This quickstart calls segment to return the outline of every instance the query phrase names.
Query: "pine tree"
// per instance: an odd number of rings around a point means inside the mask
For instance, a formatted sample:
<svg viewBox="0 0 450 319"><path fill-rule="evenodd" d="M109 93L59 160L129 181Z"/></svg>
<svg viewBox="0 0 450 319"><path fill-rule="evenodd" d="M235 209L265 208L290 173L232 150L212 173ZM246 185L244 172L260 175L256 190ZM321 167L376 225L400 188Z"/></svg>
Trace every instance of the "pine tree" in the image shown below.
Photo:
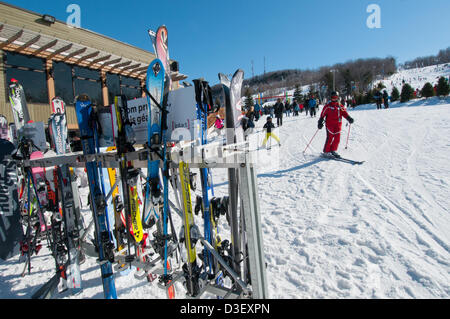
<svg viewBox="0 0 450 319"><path fill-rule="evenodd" d="M245 101L244 106L245 110L250 110L254 105L254 101L253 99L251 90L247 88L247 90L245 92Z"/></svg>
<svg viewBox="0 0 450 319"><path fill-rule="evenodd" d="M434 95L434 91L433 87L431 83L427 82L423 87L421 91L421 95L426 98L432 97Z"/></svg>
<svg viewBox="0 0 450 319"><path fill-rule="evenodd" d="M379 82L377 86L377 87L380 91L385 88L387 87L381 82Z"/></svg>
<svg viewBox="0 0 450 319"><path fill-rule="evenodd" d="M300 88L299 85L297 85L294 92L294 99L297 100L298 103L301 103L303 100L303 96Z"/></svg>
<svg viewBox="0 0 450 319"><path fill-rule="evenodd" d="M413 98L414 96L414 91L412 87L407 83L405 83L402 88L402 91L400 95L400 102L402 103L407 102Z"/></svg>
<svg viewBox="0 0 450 319"><path fill-rule="evenodd" d="M391 93L391 102L398 101L400 97L400 93L398 89L395 87L394 87Z"/></svg>
<svg viewBox="0 0 450 319"><path fill-rule="evenodd" d="M450 86L447 79L445 77L441 77L438 82L436 94L438 95L436 96L445 96L449 95L450 91Z"/></svg>
<svg viewBox="0 0 450 319"><path fill-rule="evenodd" d="M364 97L364 102L365 104L369 104L374 103L374 99L373 97L374 95L372 90L368 90L370 91L367 91Z"/></svg>

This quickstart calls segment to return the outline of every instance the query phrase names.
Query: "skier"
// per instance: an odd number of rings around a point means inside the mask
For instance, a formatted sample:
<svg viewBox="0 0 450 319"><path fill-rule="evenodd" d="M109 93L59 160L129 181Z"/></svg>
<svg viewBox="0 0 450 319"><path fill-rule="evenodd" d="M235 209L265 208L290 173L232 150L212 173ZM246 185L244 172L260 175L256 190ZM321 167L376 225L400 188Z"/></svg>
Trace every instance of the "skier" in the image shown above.
<svg viewBox="0 0 450 319"><path fill-rule="evenodd" d="M284 106L282 102L281 103L281 98L279 98L278 97L277 102L274 107L275 117L276 115L277 121L277 127L282 126L283 116Z"/></svg>
<svg viewBox="0 0 450 319"><path fill-rule="evenodd" d="M299 106L300 109L300 113L302 113L304 109L304 105L302 102Z"/></svg>
<svg viewBox="0 0 450 319"><path fill-rule="evenodd" d="M385 109L389 108L389 96L386 90L385 89L383 93L384 107Z"/></svg>
<svg viewBox="0 0 450 319"><path fill-rule="evenodd" d="M285 112L286 116L286 117L290 117L291 111L291 106L289 100L286 100L284 107Z"/></svg>
<svg viewBox="0 0 450 319"><path fill-rule="evenodd" d="M382 106L382 96L380 92L380 91L377 90L374 96L375 102L376 100L377 109L381 109L382 108L381 104Z"/></svg>
<svg viewBox="0 0 450 319"><path fill-rule="evenodd" d="M259 104L257 102L254 107L254 118L256 123L259 119L261 115L261 108Z"/></svg>
<svg viewBox="0 0 450 319"><path fill-rule="evenodd" d="M326 125L327 133L327 137L324 148L323 152L325 157L333 158L340 158L340 155L336 152L338 148L340 140L340 135L342 127L342 117L345 117L351 124L354 122L353 118L349 116L344 106L339 103L339 96L338 92L332 92L331 97L331 102L325 105L321 113L320 118L318 122L318 128L322 129L324 125L324 120Z"/></svg>
<svg viewBox="0 0 450 319"><path fill-rule="evenodd" d="M214 125L214 132L218 133L217 134L217 135L221 135L222 129L223 131L224 125L223 120L221 118L219 114L218 115L217 113L216 118Z"/></svg>
<svg viewBox="0 0 450 319"><path fill-rule="evenodd" d="M315 96L312 96L308 103L309 109L309 110L311 117L315 117L316 115L316 109L317 103L314 97Z"/></svg>
<svg viewBox="0 0 450 319"><path fill-rule="evenodd" d="M298 116L299 114L299 106L296 99L295 101L294 99L294 102L292 106L294 114L294 116Z"/></svg>
<svg viewBox="0 0 450 319"><path fill-rule="evenodd" d="M241 120L241 124L244 131L244 136L248 136L249 134L253 133L253 129L255 128L254 122L253 121L249 115L249 113L243 113L242 119Z"/></svg>
<svg viewBox="0 0 450 319"><path fill-rule="evenodd" d="M265 147L268 140L270 137L274 138L278 143L280 147L281 145L280 139L271 131L275 128L275 127L273 123L272 122L272 118L270 117L268 117L266 122L263 128L266 130L266 135L262 145L262 147Z"/></svg>

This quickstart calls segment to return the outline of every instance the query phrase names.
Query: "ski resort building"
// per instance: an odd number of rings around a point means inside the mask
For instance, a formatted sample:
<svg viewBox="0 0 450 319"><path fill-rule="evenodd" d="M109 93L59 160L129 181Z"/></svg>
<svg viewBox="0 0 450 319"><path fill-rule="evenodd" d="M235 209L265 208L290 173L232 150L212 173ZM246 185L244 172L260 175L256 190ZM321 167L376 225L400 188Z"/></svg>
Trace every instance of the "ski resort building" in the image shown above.
<svg viewBox="0 0 450 319"><path fill-rule="evenodd" d="M155 57L154 53L142 49L85 29L73 27L46 14L40 14L19 8L0 1L0 113L6 116L9 122L14 122L8 95L8 85L12 79L17 79L24 89L31 120L47 123L51 113L50 101L56 96L61 97L67 105L66 111L69 129L73 130L78 129L74 105L75 97L80 94L88 94L93 102L100 107L112 104L115 95L123 94L130 100L142 96L148 66ZM173 89L179 88L178 81L186 79L185 75L178 73L178 61L171 61Z"/></svg>

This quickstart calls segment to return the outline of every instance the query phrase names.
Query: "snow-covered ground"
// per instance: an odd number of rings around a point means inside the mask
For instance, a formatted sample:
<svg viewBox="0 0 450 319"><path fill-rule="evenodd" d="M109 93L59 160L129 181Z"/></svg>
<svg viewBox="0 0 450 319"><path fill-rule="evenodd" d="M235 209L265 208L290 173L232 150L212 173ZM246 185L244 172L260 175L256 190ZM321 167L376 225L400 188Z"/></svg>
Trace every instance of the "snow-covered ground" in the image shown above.
<svg viewBox="0 0 450 319"><path fill-rule="evenodd" d="M349 127L344 126L339 152L345 157L367 161L360 167L340 162L325 160L318 157L325 141L325 129L318 133L304 155L304 149L317 130L317 118L306 117L304 113L297 117L284 117L284 124L277 132L282 142L281 148L273 147L271 151L259 151L258 178L261 212L270 298L450 298L450 167L448 163L450 156L450 99L442 100L433 98L428 100L418 100L403 104L393 104L390 109L376 110L374 105L362 106L350 111L355 122L351 127L347 150L345 146ZM38 255L32 258L32 274L20 278L23 266L18 257L0 263L0 298L28 298L53 275L54 261L45 247ZM139 281L131 273L127 276L116 275L116 285L119 298L141 299L146 298L167 298L164 291L145 280ZM80 295L72 296L66 291L57 298L103 298L99 267L94 258L88 258L81 267L84 290ZM218 195L227 191L225 170L216 170L213 175ZM177 298L185 297L181 285L177 284ZM228 229L222 225L221 230L225 237ZM260 129L264 124L261 119L256 126Z"/></svg>

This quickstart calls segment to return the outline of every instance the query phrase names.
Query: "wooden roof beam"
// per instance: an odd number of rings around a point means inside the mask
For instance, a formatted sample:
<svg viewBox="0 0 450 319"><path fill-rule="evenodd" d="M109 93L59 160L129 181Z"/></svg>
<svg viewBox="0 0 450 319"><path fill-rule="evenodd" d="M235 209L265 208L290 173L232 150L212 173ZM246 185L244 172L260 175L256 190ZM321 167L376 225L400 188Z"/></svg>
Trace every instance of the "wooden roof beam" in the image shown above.
<svg viewBox="0 0 450 319"><path fill-rule="evenodd" d="M49 60L62 53L71 49L73 45L74 44L69 44L55 51L50 55L46 58Z"/></svg>
<svg viewBox="0 0 450 319"><path fill-rule="evenodd" d="M117 58L119 59L112 60L105 62L102 66L102 68L113 64L119 63L122 59L123 58Z"/></svg>
<svg viewBox="0 0 450 319"><path fill-rule="evenodd" d="M148 66L144 66L146 67L142 67L135 69L134 69L127 75L136 74L138 76L147 72Z"/></svg>
<svg viewBox="0 0 450 319"><path fill-rule="evenodd" d="M94 52L90 54L84 56L79 59L75 62L75 64L79 64L84 61L88 59L96 57L100 52L101 51L97 51L95 52Z"/></svg>
<svg viewBox="0 0 450 319"><path fill-rule="evenodd" d="M6 41L2 43L0 43L0 49L2 49L15 41L20 38L23 34L23 30L20 30L19 32L14 35Z"/></svg>
<svg viewBox="0 0 450 319"><path fill-rule="evenodd" d="M42 35L37 35L37 36L27 42L21 46L16 49L15 52L20 52L24 50L40 40L41 36Z"/></svg>
<svg viewBox="0 0 450 319"><path fill-rule="evenodd" d="M56 39L52 41L43 46L35 51L35 52L32 54L36 56L50 48L56 45L58 41L58 39L57 41Z"/></svg>
<svg viewBox="0 0 450 319"><path fill-rule="evenodd" d="M91 67L93 65L98 63L109 59L109 57L110 59L112 55L107 55L105 56L104 56L100 58L98 58L92 61L88 66Z"/></svg>
<svg viewBox="0 0 450 319"><path fill-rule="evenodd" d="M117 70L119 68L127 66L131 64L133 62L131 61L127 61L129 62L124 62L120 64L116 64L116 65L112 67L111 71Z"/></svg>
<svg viewBox="0 0 450 319"><path fill-rule="evenodd" d="M137 64L126 67L124 67L120 73L122 74L122 73L127 71L131 72L134 69L138 68L141 64L139 63Z"/></svg>
<svg viewBox="0 0 450 319"><path fill-rule="evenodd" d="M85 47L83 48L78 50L74 52L73 52L65 57L62 61L65 62L74 57L85 52L88 49Z"/></svg>

